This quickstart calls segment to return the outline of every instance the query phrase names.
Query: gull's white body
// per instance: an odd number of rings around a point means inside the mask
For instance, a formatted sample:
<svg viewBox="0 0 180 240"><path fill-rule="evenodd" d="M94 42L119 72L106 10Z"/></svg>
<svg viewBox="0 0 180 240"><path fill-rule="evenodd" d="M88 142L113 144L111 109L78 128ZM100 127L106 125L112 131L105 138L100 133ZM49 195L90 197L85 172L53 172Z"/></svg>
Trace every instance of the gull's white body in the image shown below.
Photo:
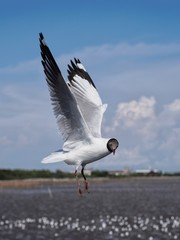
<svg viewBox="0 0 180 240"><path fill-rule="evenodd" d="M68 75L69 81L65 81L48 47L45 42L42 34L40 34L40 45L42 58L42 62L44 69L55 116L56 116L58 127L62 135L64 142L62 150L57 151L51 154L42 160L43 163L49 163L63 161L68 164L75 165L76 169L80 166L84 167L87 164L100 159L115 151L118 146L118 142L116 141L114 148L107 146L109 139L103 138L101 136L101 126L103 115L106 109L107 105L102 103L101 99L93 82L83 65L81 63L79 59L74 59L75 62L71 61L71 67L69 64Z"/></svg>
<svg viewBox="0 0 180 240"><path fill-rule="evenodd" d="M100 159L110 154L106 146L107 142L110 139L98 138L93 138L91 143L86 143L80 142L76 144L73 149L68 151L60 150L51 154L45 158L44 158L42 162L45 163L49 163L63 161L69 165L84 166L87 164Z"/></svg>

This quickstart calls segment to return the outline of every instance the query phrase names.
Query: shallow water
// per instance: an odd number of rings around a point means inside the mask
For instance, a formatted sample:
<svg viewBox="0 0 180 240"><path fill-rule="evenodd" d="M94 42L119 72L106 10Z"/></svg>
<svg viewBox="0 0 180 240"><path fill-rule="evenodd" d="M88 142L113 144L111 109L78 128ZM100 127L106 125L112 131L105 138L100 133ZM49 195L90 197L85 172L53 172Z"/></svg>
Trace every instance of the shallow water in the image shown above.
<svg viewBox="0 0 180 240"><path fill-rule="evenodd" d="M0 189L0 239L7 240L21 239L25 240L38 239L61 239L65 240L84 239L97 239L101 240L108 239L145 239L149 240L160 239L180 239L180 179L171 178L167 179L147 178L149 179L127 179L102 183L90 182L90 193L83 192L83 196L79 196L76 192L76 184L65 184L43 185L30 188Z"/></svg>

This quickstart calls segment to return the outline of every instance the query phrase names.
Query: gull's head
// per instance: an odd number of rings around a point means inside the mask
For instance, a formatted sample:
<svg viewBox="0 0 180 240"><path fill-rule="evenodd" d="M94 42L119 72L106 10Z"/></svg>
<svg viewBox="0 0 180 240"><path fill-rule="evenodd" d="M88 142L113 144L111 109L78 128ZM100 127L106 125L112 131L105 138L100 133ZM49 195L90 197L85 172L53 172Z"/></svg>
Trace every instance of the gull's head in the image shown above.
<svg viewBox="0 0 180 240"><path fill-rule="evenodd" d="M111 138L107 143L107 148L111 153L115 154L115 152L119 145L119 143L115 138Z"/></svg>

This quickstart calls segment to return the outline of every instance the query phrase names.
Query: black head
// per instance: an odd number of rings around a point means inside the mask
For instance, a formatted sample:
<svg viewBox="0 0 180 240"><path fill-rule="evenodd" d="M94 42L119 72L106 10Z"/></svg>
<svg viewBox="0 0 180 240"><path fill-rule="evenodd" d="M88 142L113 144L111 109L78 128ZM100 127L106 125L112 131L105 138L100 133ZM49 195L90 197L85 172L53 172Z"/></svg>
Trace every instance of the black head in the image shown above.
<svg viewBox="0 0 180 240"><path fill-rule="evenodd" d="M115 138L111 138L107 143L107 148L111 153L112 151L114 155L115 154L115 150L118 148L119 144L119 143Z"/></svg>

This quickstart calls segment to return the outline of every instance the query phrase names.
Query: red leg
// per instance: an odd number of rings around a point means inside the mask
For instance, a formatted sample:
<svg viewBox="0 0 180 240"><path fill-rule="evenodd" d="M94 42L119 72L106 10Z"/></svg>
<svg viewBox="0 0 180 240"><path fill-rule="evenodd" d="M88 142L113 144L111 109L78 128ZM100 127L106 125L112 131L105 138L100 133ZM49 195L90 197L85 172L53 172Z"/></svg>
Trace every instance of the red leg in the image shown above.
<svg viewBox="0 0 180 240"><path fill-rule="evenodd" d="M88 193L89 193L89 188L87 180L85 180L85 188Z"/></svg>
<svg viewBox="0 0 180 240"><path fill-rule="evenodd" d="M87 180L84 174L84 167L82 167L81 173L85 181L85 188L88 193L89 193L88 181Z"/></svg>
<svg viewBox="0 0 180 240"><path fill-rule="evenodd" d="M77 190L80 195L82 194L82 190L81 189L79 180L78 175L77 169L76 171L75 169L75 174L77 182Z"/></svg>

